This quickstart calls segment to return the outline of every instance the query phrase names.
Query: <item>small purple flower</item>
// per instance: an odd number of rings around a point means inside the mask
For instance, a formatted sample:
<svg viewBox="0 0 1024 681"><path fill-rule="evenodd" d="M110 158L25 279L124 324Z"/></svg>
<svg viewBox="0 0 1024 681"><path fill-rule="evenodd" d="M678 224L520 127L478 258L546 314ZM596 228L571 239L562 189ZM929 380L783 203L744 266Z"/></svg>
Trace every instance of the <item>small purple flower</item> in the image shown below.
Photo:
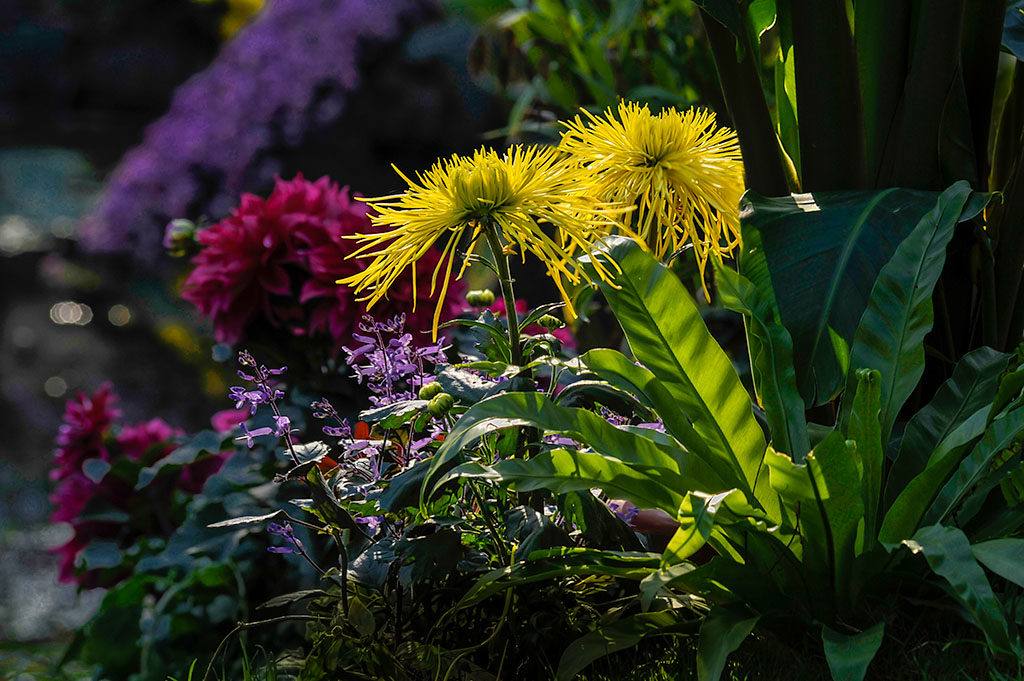
<svg viewBox="0 0 1024 681"><path fill-rule="evenodd" d="M291 432L290 425L290 419L286 416L274 416L275 427L273 431L276 437L280 437L287 433Z"/></svg>
<svg viewBox="0 0 1024 681"><path fill-rule="evenodd" d="M248 448L251 449L254 445L254 437L257 437L270 434L274 431L271 428L267 427L258 428L250 432L244 423L240 424L240 425L244 434L243 436L235 438L235 440L245 440Z"/></svg>
<svg viewBox="0 0 1024 681"><path fill-rule="evenodd" d="M241 409L245 404L249 406L251 414L256 414L259 405L270 401L270 394L266 391L260 388L252 389L248 390L242 387L236 386L231 386L229 393L229 397L235 401L235 409Z"/></svg>
<svg viewBox="0 0 1024 681"><path fill-rule="evenodd" d="M384 406L399 401L415 398L415 390L434 379L426 370L425 363L445 362L445 347L439 343L421 347L413 347L413 335L404 332L405 319L403 314L383 322L378 322L365 315L359 326L361 333L353 334L353 339L360 344L353 349L343 346L347 363L352 367L358 382L365 383L374 395L369 399L374 406Z"/></svg>
<svg viewBox="0 0 1024 681"><path fill-rule="evenodd" d="M614 501L607 502L608 508L624 522L630 526L639 512L639 508L627 502Z"/></svg>
<svg viewBox="0 0 1024 681"><path fill-rule="evenodd" d="M368 516L366 517L355 517L354 520L358 523L365 524L367 527L368 533L371 537L376 535L380 526L384 521L384 516Z"/></svg>
<svg viewBox="0 0 1024 681"><path fill-rule="evenodd" d="M282 554L293 553L301 553L302 546L300 541L295 537L293 527L287 522L280 524L270 522L267 528L269 533L283 538L290 546L272 546L267 548L269 552Z"/></svg>

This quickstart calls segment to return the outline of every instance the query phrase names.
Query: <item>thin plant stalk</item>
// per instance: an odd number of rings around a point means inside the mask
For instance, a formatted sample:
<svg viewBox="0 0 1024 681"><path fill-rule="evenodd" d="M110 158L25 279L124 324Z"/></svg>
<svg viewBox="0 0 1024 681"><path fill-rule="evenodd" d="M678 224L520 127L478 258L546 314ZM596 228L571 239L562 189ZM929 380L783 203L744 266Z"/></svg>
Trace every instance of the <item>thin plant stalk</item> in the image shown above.
<svg viewBox="0 0 1024 681"><path fill-rule="evenodd" d="M491 226L483 231L491 252L505 305L507 325L510 344L510 363L518 366L522 364L522 351L518 318L515 305L515 297L512 278L510 272L508 257L505 253L495 229Z"/></svg>

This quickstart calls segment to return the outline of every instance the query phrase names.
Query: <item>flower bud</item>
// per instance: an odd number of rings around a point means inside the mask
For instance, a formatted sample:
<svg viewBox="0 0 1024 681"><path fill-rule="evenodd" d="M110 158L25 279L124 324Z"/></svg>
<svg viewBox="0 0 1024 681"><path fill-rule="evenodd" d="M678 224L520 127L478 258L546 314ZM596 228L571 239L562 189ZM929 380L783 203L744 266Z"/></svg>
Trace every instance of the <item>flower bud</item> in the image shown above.
<svg viewBox="0 0 1024 681"><path fill-rule="evenodd" d="M467 293L465 297L468 304L474 307L479 308L488 307L493 304L495 300L495 296L493 292L487 289L481 289L479 290L472 290Z"/></svg>
<svg viewBox="0 0 1024 681"><path fill-rule="evenodd" d="M183 257L187 255L195 244L196 225L191 221L183 219L175 219L168 224L165 230L163 245L168 252L173 257Z"/></svg>
<svg viewBox="0 0 1024 681"><path fill-rule="evenodd" d="M565 325L563 321L549 314L545 314L537 320L537 324L543 328L547 329L549 332L563 327Z"/></svg>
<svg viewBox="0 0 1024 681"><path fill-rule="evenodd" d="M443 392L443 388L438 382L432 382L424 385L419 389L418 394L419 399L426 400L430 400Z"/></svg>
<svg viewBox="0 0 1024 681"><path fill-rule="evenodd" d="M454 398L448 393L441 392L433 397L429 402L427 409L430 415L437 418L441 417L448 413L454 405Z"/></svg>

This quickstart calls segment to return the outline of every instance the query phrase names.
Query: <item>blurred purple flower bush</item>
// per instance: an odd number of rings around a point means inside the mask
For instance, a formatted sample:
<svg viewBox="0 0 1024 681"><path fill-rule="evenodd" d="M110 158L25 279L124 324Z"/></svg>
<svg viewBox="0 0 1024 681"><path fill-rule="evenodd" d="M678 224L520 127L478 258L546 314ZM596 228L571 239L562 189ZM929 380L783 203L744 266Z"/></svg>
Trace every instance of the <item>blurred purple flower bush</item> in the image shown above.
<svg viewBox="0 0 1024 681"><path fill-rule="evenodd" d="M178 89L167 113L147 128L142 144L129 152L111 175L106 188L91 216L81 222L79 237L85 246L96 251L134 250L138 258L153 260L160 254L161 228L172 217L226 214L235 197L250 183L265 181L277 170L271 157L273 150L297 146L307 130L335 121L345 106L345 95L359 85L358 59L361 46L367 41L395 39L404 23L427 10L423 0L278 0L267 5L262 13L225 46L212 65Z"/></svg>

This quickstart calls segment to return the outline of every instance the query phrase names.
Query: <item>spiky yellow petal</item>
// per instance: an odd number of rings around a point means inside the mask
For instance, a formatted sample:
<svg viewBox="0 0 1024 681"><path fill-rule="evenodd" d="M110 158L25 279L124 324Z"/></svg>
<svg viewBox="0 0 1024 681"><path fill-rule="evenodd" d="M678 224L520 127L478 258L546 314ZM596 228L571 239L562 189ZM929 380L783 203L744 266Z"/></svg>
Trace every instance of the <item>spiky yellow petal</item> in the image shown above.
<svg viewBox="0 0 1024 681"><path fill-rule="evenodd" d="M662 259L689 243L693 245L702 278L709 254L727 254L740 243L738 204L744 188L742 161L737 137L731 129L716 126L714 113L693 108L682 113L671 107L654 116L646 105L621 101L615 114L609 108L601 118L585 111L586 121L579 116L565 125L560 148L579 164L592 172L592 191L597 200L632 204L637 207L631 234Z"/></svg>
<svg viewBox="0 0 1024 681"><path fill-rule="evenodd" d="M439 273L444 272L436 310L442 307L456 249L468 228L471 233L466 252L471 252L485 229L492 229L504 239L509 248L538 256L561 289L563 279L575 285L586 279L573 254L578 249L591 254L596 241L615 224L615 217L628 209L595 200L581 191L589 186L588 172L577 164L566 164L557 148L514 146L501 155L492 150L480 149L472 157L452 156L412 179L398 171L410 187L402 194L366 199L376 213L370 217L375 225L389 229L377 233L352 236L362 244L353 255L373 258L364 271L337 282L354 288L370 306L383 297L396 278L440 239L448 234L432 279L431 296L435 293ZM599 277L610 280L610 274L600 262L593 263ZM557 233L552 237L541 225L552 225ZM434 335L436 339L438 317L435 312ZM464 263L456 277L463 276Z"/></svg>

